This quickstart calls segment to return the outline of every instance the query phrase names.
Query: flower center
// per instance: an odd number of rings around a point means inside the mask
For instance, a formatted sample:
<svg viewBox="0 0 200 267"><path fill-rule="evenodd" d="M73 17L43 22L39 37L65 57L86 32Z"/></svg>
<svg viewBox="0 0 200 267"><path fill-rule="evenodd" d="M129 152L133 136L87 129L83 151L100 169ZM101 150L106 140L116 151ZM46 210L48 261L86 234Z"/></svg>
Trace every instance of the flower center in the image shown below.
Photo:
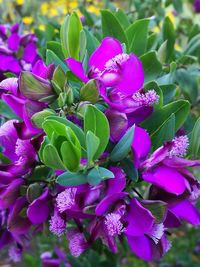
<svg viewBox="0 0 200 267"><path fill-rule="evenodd" d="M107 233L111 236L120 235L124 230L123 224L120 222L121 216L119 214L115 213L110 213L105 216L105 220L104 222L106 229Z"/></svg>
<svg viewBox="0 0 200 267"><path fill-rule="evenodd" d="M132 97L133 101L137 103L140 106L150 105L157 104L159 99L159 94L158 96L155 90L150 90L145 93L136 92Z"/></svg>
<svg viewBox="0 0 200 267"><path fill-rule="evenodd" d="M130 56L128 54L122 53L123 54L119 54L114 57L106 62L105 66L105 70L108 71L116 71L114 72L118 71L121 65L128 60Z"/></svg>
<svg viewBox="0 0 200 267"><path fill-rule="evenodd" d="M61 211L61 213L68 209L70 209L75 203L75 197L77 189L75 188L67 188L69 189L65 189L63 192L59 193L56 199L57 206L59 210L60 213Z"/></svg>
<svg viewBox="0 0 200 267"><path fill-rule="evenodd" d="M72 255L72 256L77 257L81 255L83 251L84 252L87 249L88 245L83 234L82 233L75 230L70 230L67 235L69 242L69 249Z"/></svg>
<svg viewBox="0 0 200 267"><path fill-rule="evenodd" d="M49 230L54 234L58 236L60 236L64 234L65 232L66 225L64 220L57 214L55 213L51 218L49 222L50 223Z"/></svg>
<svg viewBox="0 0 200 267"><path fill-rule="evenodd" d="M177 156L178 157L184 157L186 154L187 149L189 145L189 141L187 135L182 136L176 137L172 140L173 144L173 145L170 151L169 152L169 157Z"/></svg>

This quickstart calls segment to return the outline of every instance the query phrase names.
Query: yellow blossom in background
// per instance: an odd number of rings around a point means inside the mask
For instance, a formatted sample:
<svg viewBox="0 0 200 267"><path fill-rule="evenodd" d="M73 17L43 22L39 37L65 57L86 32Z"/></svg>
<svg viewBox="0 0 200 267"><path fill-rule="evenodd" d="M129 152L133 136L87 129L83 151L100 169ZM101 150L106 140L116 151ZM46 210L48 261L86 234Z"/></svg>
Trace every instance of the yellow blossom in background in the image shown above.
<svg viewBox="0 0 200 267"><path fill-rule="evenodd" d="M45 2L41 4L41 12L44 16L45 15L48 13L49 6L48 3Z"/></svg>
<svg viewBox="0 0 200 267"><path fill-rule="evenodd" d="M155 33L159 33L160 32L160 28L157 26L154 27L150 30Z"/></svg>
<svg viewBox="0 0 200 267"><path fill-rule="evenodd" d="M178 51L181 51L182 49L180 45L176 43L175 44L174 48Z"/></svg>
<svg viewBox="0 0 200 267"><path fill-rule="evenodd" d="M24 0L16 0L16 4L19 5L23 5L24 4Z"/></svg>
<svg viewBox="0 0 200 267"><path fill-rule="evenodd" d="M33 23L33 17L27 16L26 16L22 18L23 23L28 25Z"/></svg>
<svg viewBox="0 0 200 267"><path fill-rule="evenodd" d="M42 31L45 31L45 25L44 24L40 24L38 28Z"/></svg>
<svg viewBox="0 0 200 267"><path fill-rule="evenodd" d="M176 20L174 15L172 11L171 10L167 12L166 14L167 18L168 16L170 20L173 24L175 28L176 25Z"/></svg>

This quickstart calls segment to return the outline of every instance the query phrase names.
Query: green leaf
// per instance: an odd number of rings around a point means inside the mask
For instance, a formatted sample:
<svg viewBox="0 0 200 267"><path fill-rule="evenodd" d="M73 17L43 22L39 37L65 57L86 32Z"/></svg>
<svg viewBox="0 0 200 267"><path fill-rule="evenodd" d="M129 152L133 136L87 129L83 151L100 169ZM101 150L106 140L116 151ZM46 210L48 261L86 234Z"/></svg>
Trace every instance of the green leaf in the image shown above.
<svg viewBox="0 0 200 267"><path fill-rule="evenodd" d="M125 158L130 150L132 142L134 135L134 126L132 126L125 134L115 146L110 155L110 158L113 162L120 161Z"/></svg>
<svg viewBox="0 0 200 267"><path fill-rule="evenodd" d="M1 116L2 116L8 119L18 119L18 117L11 109L6 103L1 100L0 101L0 112Z"/></svg>
<svg viewBox="0 0 200 267"><path fill-rule="evenodd" d="M64 61L65 58L63 52L62 53L62 48L60 43L56 41L51 41L47 42L47 49L53 51L60 59Z"/></svg>
<svg viewBox="0 0 200 267"><path fill-rule="evenodd" d="M59 169L64 170L65 168L55 147L51 144L48 144L44 147L43 152L43 156L42 156L44 164L48 167L55 169Z"/></svg>
<svg viewBox="0 0 200 267"><path fill-rule="evenodd" d="M192 131L192 133L190 143L190 154L191 154L193 158L198 158L199 155L200 157L200 136L199 138L200 134L200 117L196 122Z"/></svg>
<svg viewBox="0 0 200 267"><path fill-rule="evenodd" d="M99 98L99 91L98 89L96 80L92 79L90 80L85 84L83 86L80 90L80 99L84 101L88 101L92 103L93 104L97 102Z"/></svg>
<svg viewBox="0 0 200 267"><path fill-rule="evenodd" d="M59 93L58 94L64 90L64 88L67 78L66 80L66 76L63 70L60 66L61 65L57 66L55 70L54 71L53 76L51 81L53 84L54 85L56 84L59 89Z"/></svg>
<svg viewBox="0 0 200 267"><path fill-rule="evenodd" d="M127 44L127 38L123 29L118 20L110 11L106 10L101 10L101 15L102 29L103 37L107 37L108 36L113 37L117 39L121 42Z"/></svg>
<svg viewBox="0 0 200 267"><path fill-rule="evenodd" d="M168 40L164 41L161 45L158 50L158 60L162 63L164 63L166 61L167 55L167 41Z"/></svg>
<svg viewBox="0 0 200 267"><path fill-rule="evenodd" d="M100 142L99 138L90 131L88 131L86 135L86 140L87 154L87 158L89 163L93 160L95 153L96 153L99 146Z"/></svg>
<svg viewBox="0 0 200 267"><path fill-rule="evenodd" d="M138 172L136 168L134 166L133 161L127 158L123 159L120 163L120 164L122 167L124 171L127 175L132 181L137 182L138 180Z"/></svg>
<svg viewBox="0 0 200 267"><path fill-rule="evenodd" d="M99 44L99 42L94 35L85 28L84 27L84 31L86 35L87 41L87 51L89 56L91 55L98 46Z"/></svg>
<svg viewBox="0 0 200 267"><path fill-rule="evenodd" d="M166 17L163 24L162 35L163 33L163 41L167 41L167 54L166 59L169 60L172 58L174 50L174 46L176 38L176 35L173 24L170 19L169 17Z"/></svg>
<svg viewBox="0 0 200 267"><path fill-rule="evenodd" d="M173 112L175 116L175 132L182 126L188 116L189 110L190 105L188 101L184 100L178 100L164 106L160 109L155 110L152 115L142 123L142 127L143 127L147 130L150 135L154 135L170 117Z"/></svg>
<svg viewBox="0 0 200 267"><path fill-rule="evenodd" d="M106 179L114 178L114 174L109 170L105 168L101 167L96 167L89 171L89 172L87 176L87 180L90 185L96 185L102 181Z"/></svg>
<svg viewBox="0 0 200 267"><path fill-rule="evenodd" d="M130 23L128 19L128 17L125 12L121 9L117 9L116 13L115 11L115 16L118 20L124 30L129 27Z"/></svg>
<svg viewBox="0 0 200 267"><path fill-rule="evenodd" d="M56 182L61 185L64 186L76 186L84 184L88 183L87 182L87 178L86 174L80 173L66 172L58 176Z"/></svg>
<svg viewBox="0 0 200 267"><path fill-rule="evenodd" d="M47 65L51 64L55 64L56 66L60 66L63 70L65 73L69 70L67 66L67 64L66 64L52 51L48 49L46 51L46 63Z"/></svg>
<svg viewBox="0 0 200 267"><path fill-rule="evenodd" d="M85 136L85 135L82 129L76 125L72 122L64 118L59 117L55 116L51 116L49 117L48 117L46 121L51 120L53 120L61 123L71 128L77 137L80 143L82 148L86 151ZM86 156L86 155L87 154L83 155Z"/></svg>
<svg viewBox="0 0 200 267"><path fill-rule="evenodd" d="M176 93L176 85L174 84L168 84L164 85L160 85L160 87L163 93L163 104L165 105L172 101Z"/></svg>
<svg viewBox="0 0 200 267"><path fill-rule="evenodd" d="M74 11L71 15L67 15L62 26L61 27L60 35L63 52L65 57L71 57L77 60L79 60L80 44L80 36L82 29L82 25L79 17Z"/></svg>
<svg viewBox="0 0 200 267"><path fill-rule="evenodd" d="M167 204L165 202L159 201L152 201L152 203L149 202L141 204L146 208L152 213L156 220L157 225L158 224L164 221L163 220L163 219L167 211Z"/></svg>
<svg viewBox="0 0 200 267"><path fill-rule="evenodd" d="M142 62L145 74L145 82L151 81L157 78L160 74L162 70L162 66L160 62L159 62L157 58L156 53L155 51L151 51L145 54L140 58Z"/></svg>
<svg viewBox="0 0 200 267"><path fill-rule="evenodd" d="M79 167L81 156L80 143L78 144L80 145L74 144L68 140L62 143L60 151L61 151L62 160L64 164L69 171L73 172L77 171L78 167Z"/></svg>
<svg viewBox="0 0 200 267"><path fill-rule="evenodd" d="M67 132L67 127L63 124L56 120L53 120L49 118L47 118L42 125L42 126L50 141L52 140L53 133L57 135L58 136L66 136Z"/></svg>
<svg viewBox="0 0 200 267"><path fill-rule="evenodd" d="M53 115L55 115L56 114L54 110L50 109L45 109L41 111L34 114L31 118L32 121L35 126L39 128L42 128L42 125L45 119L50 116Z"/></svg>
<svg viewBox="0 0 200 267"><path fill-rule="evenodd" d="M149 19L142 19L136 21L126 29L126 33L128 41L129 52L131 52L139 56L145 53L147 44L148 27L149 23Z"/></svg>
<svg viewBox="0 0 200 267"><path fill-rule="evenodd" d="M161 146L166 141L172 140L174 138L175 134L175 117L174 113L172 113L168 120L165 121L160 129L153 135L152 136L152 143L155 149Z"/></svg>
<svg viewBox="0 0 200 267"><path fill-rule="evenodd" d="M88 105L84 116L84 130L85 134L89 131L93 132L99 139L100 140L99 149L98 147L96 154L95 152L94 158L97 158L104 152L109 140L110 133L109 124L107 119L105 115L99 110L94 106L90 105Z"/></svg>

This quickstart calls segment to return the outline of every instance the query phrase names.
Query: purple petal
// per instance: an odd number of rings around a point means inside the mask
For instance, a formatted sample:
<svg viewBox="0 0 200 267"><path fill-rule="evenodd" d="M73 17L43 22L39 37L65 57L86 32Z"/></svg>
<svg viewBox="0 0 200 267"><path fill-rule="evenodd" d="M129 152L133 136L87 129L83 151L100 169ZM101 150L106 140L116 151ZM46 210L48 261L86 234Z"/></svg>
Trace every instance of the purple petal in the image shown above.
<svg viewBox="0 0 200 267"><path fill-rule="evenodd" d="M7 55L1 55L0 58L0 69L4 71L10 71L17 74L21 71L21 67L18 61L18 60L11 56Z"/></svg>
<svg viewBox="0 0 200 267"><path fill-rule="evenodd" d="M72 72L82 81L86 83L87 83L89 79L88 78L85 74L82 64L82 63L72 58L68 58L66 59L65 60L65 61Z"/></svg>
<svg viewBox="0 0 200 267"><path fill-rule="evenodd" d="M23 105L24 107L25 100L10 94L4 94L3 93L2 98L9 106L17 115L18 116L21 118L23 118Z"/></svg>
<svg viewBox="0 0 200 267"><path fill-rule="evenodd" d="M32 73L44 79L48 79L51 80L55 66L52 64L51 64L48 66L46 66L42 60L38 60L34 65L32 69Z"/></svg>
<svg viewBox="0 0 200 267"><path fill-rule="evenodd" d="M27 215L30 221L34 224L40 224L46 221L49 215L49 206L48 208L49 193L48 189L46 189L43 194L32 202L29 206L27 211Z"/></svg>
<svg viewBox="0 0 200 267"><path fill-rule="evenodd" d="M150 150L151 146L151 140L147 131L135 125L134 136L132 143L132 149L135 156L139 159L145 158L148 154Z"/></svg>
<svg viewBox="0 0 200 267"><path fill-rule="evenodd" d="M15 53L19 48L20 40L20 36L16 33L12 33L14 34L11 34L7 40L7 42L9 49L13 50Z"/></svg>
<svg viewBox="0 0 200 267"><path fill-rule="evenodd" d="M192 224L192 225L196 225L199 226L200 224L200 214L197 208L191 203L188 200L185 200L175 203L169 205L169 210L174 214L181 219L185 220Z"/></svg>
<svg viewBox="0 0 200 267"><path fill-rule="evenodd" d="M128 119L129 123L129 126L132 126L134 124L138 124L145 120L145 119L151 115L153 111L153 107L151 106L143 106L145 107L140 107L136 109L133 111L131 111L131 107L124 110L127 114Z"/></svg>
<svg viewBox="0 0 200 267"><path fill-rule="evenodd" d="M128 225L126 228L125 233L128 235L135 236L139 236L144 234L145 233L149 232L152 227L155 220L151 213L148 209L144 208L137 199L133 198L130 203L129 205L129 209L127 213L127 215L125 219L128 223Z"/></svg>
<svg viewBox="0 0 200 267"><path fill-rule="evenodd" d="M115 142L120 140L121 138L125 133L128 127L128 121L125 113L120 112L115 110L108 109L105 114L109 122L110 128L110 134L111 140Z"/></svg>
<svg viewBox="0 0 200 267"><path fill-rule="evenodd" d="M1 209L5 209L9 207L13 204L19 195L20 191L20 188L24 181L22 181L24 180L19 178L14 180L7 185L0 187L0 207Z"/></svg>
<svg viewBox="0 0 200 267"><path fill-rule="evenodd" d="M196 166L200 166L200 160L191 160L177 157L173 157L171 158L167 157L167 158L163 160L163 164L176 168L183 168Z"/></svg>
<svg viewBox="0 0 200 267"><path fill-rule="evenodd" d="M166 218L164 224L166 228L178 228L181 224L181 223L177 216L168 210Z"/></svg>
<svg viewBox="0 0 200 267"><path fill-rule="evenodd" d="M23 58L26 62L31 63L34 61L37 55L37 48L35 43L30 43L25 47L24 51Z"/></svg>
<svg viewBox="0 0 200 267"><path fill-rule="evenodd" d="M6 230L2 229L1 231L0 229L0 249L1 249L5 246L12 242L13 240L13 238L10 232Z"/></svg>
<svg viewBox="0 0 200 267"><path fill-rule="evenodd" d="M153 252L152 247L154 246L153 241L149 238L145 236L139 236L135 237L127 235L127 238L129 245L131 249L137 256L146 261L151 261L153 258Z"/></svg>
<svg viewBox="0 0 200 267"><path fill-rule="evenodd" d="M123 53L122 48L122 47L119 41L115 39L110 37L107 37L103 39L99 47L94 51L89 60L89 66L92 67L97 68L102 71L105 67L106 62L114 57L119 54Z"/></svg>
<svg viewBox="0 0 200 267"><path fill-rule="evenodd" d="M0 89L11 92L13 95L17 96L18 92L18 78L15 78L11 77L13 78L8 78L4 80L1 82L0 83Z"/></svg>
<svg viewBox="0 0 200 267"><path fill-rule="evenodd" d="M18 122L15 120L9 120L0 127L0 144L4 147L3 154L11 160L14 161L18 159L17 155L15 153L15 146L18 138L16 130L14 126L14 122Z"/></svg>
<svg viewBox="0 0 200 267"><path fill-rule="evenodd" d="M107 186L106 196L111 195L117 193L119 193L125 188L126 184L126 178L124 173L120 167L110 167L110 169L114 174L115 178L113 179L107 179L109 180L105 181Z"/></svg>
<svg viewBox="0 0 200 267"><path fill-rule="evenodd" d="M140 61L138 57L132 54L131 54L129 59L125 62L122 64L121 68L122 70L121 79L119 83L117 85L116 91L119 92L120 92L125 95L131 95L141 88L143 86L144 80L144 72L141 61Z"/></svg>
<svg viewBox="0 0 200 267"><path fill-rule="evenodd" d="M183 176L175 169L165 166L158 166L152 171L147 171L143 173L143 179L148 182L153 184L163 189L168 192L173 194L178 195L182 194L185 190L186 188L186 184L184 176Z"/></svg>
<svg viewBox="0 0 200 267"><path fill-rule="evenodd" d="M20 211L21 213L22 209L26 207L27 203L25 197L21 197L17 199L10 211L8 218L8 228L11 233L12 231L12 234L20 235L21 234L26 234L29 229L31 225L30 221L26 218L20 216Z"/></svg>
<svg viewBox="0 0 200 267"><path fill-rule="evenodd" d="M120 192L122 193L116 193L108 196L103 199L96 207L96 208L95 212L97 216L101 216L106 212L110 205L111 205L115 202L123 198L128 194L124 192Z"/></svg>

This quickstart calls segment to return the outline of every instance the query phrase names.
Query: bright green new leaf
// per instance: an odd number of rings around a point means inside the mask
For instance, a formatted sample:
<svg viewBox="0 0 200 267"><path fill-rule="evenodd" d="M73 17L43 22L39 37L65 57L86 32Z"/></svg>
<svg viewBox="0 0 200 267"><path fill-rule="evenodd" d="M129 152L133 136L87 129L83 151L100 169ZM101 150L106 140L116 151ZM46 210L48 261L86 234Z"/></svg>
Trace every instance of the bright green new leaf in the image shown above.
<svg viewBox="0 0 200 267"><path fill-rule="evenodd" d="M99 138L90 131L88 131L86 135L86 141L87 153L87 157L89 164L94 158L95 160L94 156L97 151L97 150L99 146L100 142Z"/></svg>
<svg viewBox="0 0 200 267"><path fill-rule="evenodd" d="M64 141L61 146L61 150L60 148L63 163L68 170L72 172L78 171L77 170L78 168L80 163L81 155L80 142L79 145L75 144L74 145L71 141L67 140L68 141Z"/></svg>
<svg viewBox="0 0 200 267"><path fill-rule="evenodd" d="M94 106L90 105L89 104L85 112L84 119L84 130L85 134L89 131L93 132L99 139L100 143L96 153L95 152L94 158L97 158L104 152L109 140L110 133L109 124L107 119L105 115L99 110Z"/></svg>
<svg viewBox="0 0 200 267"><path fill-rule="evenodd" d="M55 169L60 169L64 170L65 168L56 149L53 145L49 144L48 144L44 147L43 152L43 156L42 156L44 164L48 167Z"/></svg>
<svg viewBox="0 0 200 267"><path fill-rule="evenodd" d="M62 26L61 27L60 35L61 39L61 43L63 51L65 57L71 57L77 60L79 60L80 44L80 37L82 29L82 25L79 16L74 12L71 14L66 16L66 17Z"/></svg>

